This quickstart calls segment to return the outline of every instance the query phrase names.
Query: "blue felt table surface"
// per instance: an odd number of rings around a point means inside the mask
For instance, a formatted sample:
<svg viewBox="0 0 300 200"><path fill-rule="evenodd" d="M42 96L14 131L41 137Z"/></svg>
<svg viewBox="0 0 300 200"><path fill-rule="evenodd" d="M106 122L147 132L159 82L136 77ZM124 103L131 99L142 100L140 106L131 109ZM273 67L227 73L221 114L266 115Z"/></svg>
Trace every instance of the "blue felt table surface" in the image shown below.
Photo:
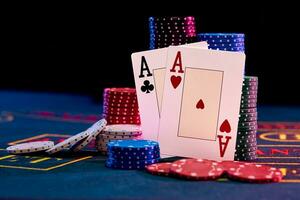
<svg viewBox="0 0 300 200"><path fill-rule="evenodd" d="M266 199L299 199L299 192L300 184L287 183L273 184L252 184L229 181L222 182L212 181L199 182L176 180L178 179L150 175L142 171L111 170L104 167L105 156L97 156L92 159L87 160L53 170L47 171L34 171L18 169L0 168L0 198L47 199L165 199ZM0 111L20 112L29 111L46 110L56 112L63 112L91 114L101 114L101 104L96 104L90 97L77 95L5 91L0 91ZM0 142L1 148L5 148L8 142L36 135L43 132L54 133L74 134L88 127L90 124L82 123L69 123L58 121L52 121L23 118L16 118L15 121L8 123L0 123ZM300 107L264 106L259 105L259 121L300 121Z"/></svg>

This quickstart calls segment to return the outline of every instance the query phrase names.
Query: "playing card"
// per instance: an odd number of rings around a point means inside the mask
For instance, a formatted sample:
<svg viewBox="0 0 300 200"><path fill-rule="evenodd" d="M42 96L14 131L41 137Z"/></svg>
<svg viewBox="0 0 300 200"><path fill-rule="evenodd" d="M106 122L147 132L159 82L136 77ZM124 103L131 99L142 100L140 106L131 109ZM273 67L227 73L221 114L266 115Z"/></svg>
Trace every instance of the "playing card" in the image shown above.
<svg viewBox="0 0 300 200"><path fill-rule="evenodd" d="M141 119L141 124L144 138L157 141L157 136L158 132L160 115L162 98L163 93L166 63L167 49L169 48L162 48L160 49L152 50L134 53L131 55L136 88L137 92L138 102ZM208 49L208 46L206 42L200 42L184 45L185 46L196 48Z"/></svg>
<svg viewBox="0 0 300 200"><path fill-rule="evenodd" d="M168 47L167 64L162 102L162 107L158 139L162 154L177 156L201 158L220 160L234 160L234 155L237 130L242 87L245 58L244 53L232 52L181 47Z"/></svg>

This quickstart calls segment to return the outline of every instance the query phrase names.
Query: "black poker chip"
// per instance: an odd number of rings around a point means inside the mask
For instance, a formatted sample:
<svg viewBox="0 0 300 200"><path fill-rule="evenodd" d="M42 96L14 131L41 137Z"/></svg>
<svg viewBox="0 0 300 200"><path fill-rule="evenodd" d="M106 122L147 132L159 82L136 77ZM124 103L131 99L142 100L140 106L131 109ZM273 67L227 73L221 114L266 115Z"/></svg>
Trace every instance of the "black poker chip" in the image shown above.
<svg viewBox="0 0 300 200"><path fill-rule="evenodd" d="M251 113L240 113L240 116L238 117L243 118L256 117L258 116L258 113L257 112L253 112Z"/></svg>
<svg viewBox="0 0 300 200"><path fill-rule="evenodd" d="M250 122L239 122L238 124L238 128L241 129L245 129L250 128L248 129L253 129L257 128L257 121L252 121Z"/></svg>
<svg viewBox="0 0 300 200"><path fill-rule="evenodd" d="M241 103L240 108L244 109L251 108L256 108L257 106L257 104L255 103L252 103L248 104L242 104Z"/></svg>
<svg viewBox="0 0 300 200"><path fill-rule="evenodd" d="M247 149L252 147L256 147L257 146L257 142L252 142L254 143L246 143L240 144L236 144L236 148L240 149L244 148Z"/></svg>
<svg viewBox="0 0 300 200"><path fill-rule="evenodd" d="M250 138L240 138L238 137L236 141L236 144L240 144L251 143L257 143L256 137Z"/></svg>
<svg viewBox="0 0 300 200"><path fill-rule="evenodd" d="M242 96L255 95L257 95L258 91L256 90L251 90L253 91L249 90L251 91L247 90L243 90L242 92Z"/></svg>
<svg viewBox="0 0 300 200"><path fill-rule="evenodd" d="M257 108L241 108L240 110L240 114L257 113Z"/></svg>
<svg viewBox="0 0 300 200"><path fill-rule="evenodd" d="M250 122L257 121L257 117L254 117L242 118L240 116L239 121L240 122Z"/></svg>
<svg viewBox="0 0 300 200"><path fill-rule="evenodd" d="M257 144L256 146L245 148L236 147L236 148L235 152L237 153L241 153L240 154L242 153L249 152L256 152L257 148Z"/></svg>
<svg viewBox="0 0 300 200"><path fill-rule="evenodd" d="M257 156L255 155L251 156L239 155L235 155L234 160L237 161L253 161L257 159Z"/></svg>
<svg viewBox="0 0 300 200"><path fill-rule="evenodd" d="M244 76L244 82L246 82L253 81L258 82L258 77L254 76Z"/></svg>
<svg viewBox="0 0 300 200"><path fill-rule="evenodd" d="M256 137L257 131L255 130L243 130L239 129L237 133L238 137L240 136L249 137Z"/></svg>

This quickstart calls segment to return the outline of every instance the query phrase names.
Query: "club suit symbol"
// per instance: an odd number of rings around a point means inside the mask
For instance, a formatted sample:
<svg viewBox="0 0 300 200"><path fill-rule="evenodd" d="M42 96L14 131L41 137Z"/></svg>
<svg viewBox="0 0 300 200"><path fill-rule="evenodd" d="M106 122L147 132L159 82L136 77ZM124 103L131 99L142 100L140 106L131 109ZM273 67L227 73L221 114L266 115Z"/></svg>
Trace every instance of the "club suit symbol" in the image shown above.
<svg viewBox="0 0 300 200"><path fill-rule="evenodd" d="M147 80L146 79L143 83L143 86L141 86L141 91L147 93L149 93L154 90L154 88L153 84L149 84L151 83Z"/></svg>

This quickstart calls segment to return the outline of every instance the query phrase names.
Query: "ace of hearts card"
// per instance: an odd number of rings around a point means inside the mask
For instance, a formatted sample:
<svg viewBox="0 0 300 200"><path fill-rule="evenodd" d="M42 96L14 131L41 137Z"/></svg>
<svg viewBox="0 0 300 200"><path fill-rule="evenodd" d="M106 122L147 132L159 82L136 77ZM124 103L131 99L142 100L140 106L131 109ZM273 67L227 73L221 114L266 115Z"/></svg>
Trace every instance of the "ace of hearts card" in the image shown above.
<svg viewBox="0 0 300 200"><path fill-rule="evenodd" d="M151 50L133 53L131 57L136 89L141 120L141 125L143 133L143 138L145 139L157 141L158 132L160 117L161 106L164 84L165 72L166 66L167 52L168 48L160 48L162 49ZM199 42L188 44L182 46L187 46L190 48L195 48L208 49L208 44L205 42Z"/></svg>
<svg viewBox="0 0 300 200"><path fill-rule="evenodd" d="M158 138L162 154L172 156L178 156L200 158L219 160L233 160L234 156L237 132L241 96L245 59L245 53L213 50L206 50L193 48L179 47L169 47L167 57L165 81L162 102L162 106Z"/></svg>

